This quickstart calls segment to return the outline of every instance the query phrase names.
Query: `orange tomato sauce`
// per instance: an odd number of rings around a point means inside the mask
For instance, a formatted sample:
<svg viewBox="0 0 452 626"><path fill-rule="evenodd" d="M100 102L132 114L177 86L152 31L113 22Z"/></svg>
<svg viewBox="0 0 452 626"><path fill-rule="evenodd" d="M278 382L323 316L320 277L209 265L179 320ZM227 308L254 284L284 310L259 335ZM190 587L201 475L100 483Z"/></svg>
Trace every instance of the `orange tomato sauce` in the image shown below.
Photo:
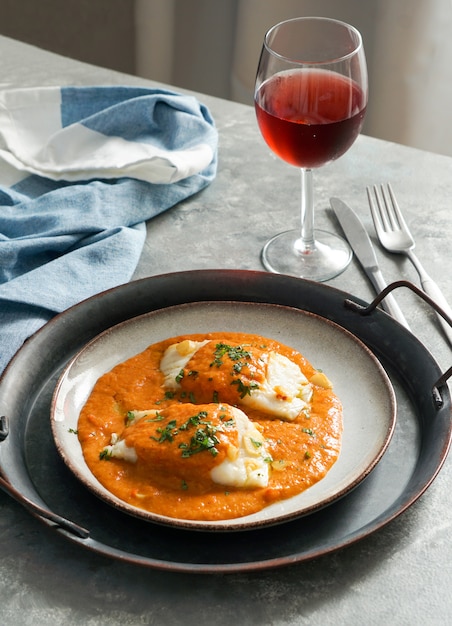
<svg viewBox="0 0 452 626"><path fill-rule="evenodd" d="M239 333L211 333L173 337L152 345L139 354L116 366L98 380L79 416L78 435L86 462L92 472L109 491L128 504L161 515L179 519L212 521L235 518L254 513L275 502L299 494L323 478L339 457L342 432L342 406L332 389L313 383L313 392L308 411L303 411L290 422L241 405L238 385L232 385L226 375L225 366L213 366L213 346L220 342L243 346L250 352L263 353L272 350L285 356L298 365L308 380L319 373L299 352L274 340L255 335ZM223 409L222 403L236 404L261 431L269 454L270 475L267 487L247 488L228 487L212 482L209 471L225 457L224 443L228 437L219 437L218 454L215 458L207 450L183 459L178 441L187 443L188 439L161 440L162 428L157 421L133 429L133 444L139 457L135 463L114 457L106 459L101 453L111 442L112 433L127 437L127 412L155 410L168 413L180 425L193 415L193 404L215 416ZM184 369L184 387L175 393L165 389L163 375L159 367L162 356L168 346L186 339L197 341L213 340L192 357ZM243 370L243 377L260 377L259 368L250 363ZM198 371L210 374L197 377L191 376L195 364Z"/></svg>

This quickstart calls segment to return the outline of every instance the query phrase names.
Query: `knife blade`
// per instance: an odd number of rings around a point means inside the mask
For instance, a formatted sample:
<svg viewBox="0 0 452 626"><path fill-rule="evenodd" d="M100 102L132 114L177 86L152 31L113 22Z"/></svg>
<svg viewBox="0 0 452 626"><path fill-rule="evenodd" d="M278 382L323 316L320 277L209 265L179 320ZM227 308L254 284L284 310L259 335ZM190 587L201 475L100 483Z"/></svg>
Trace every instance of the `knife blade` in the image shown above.
<svg viewBox="0 0 452 626"><path fill-rule="evenodd" d="M331 206L349 243L375 290L378 293L387 286L386 282L379 267L373 246L368 234L362 222L355 212L346 204L338 198L332 197L330 201ZM381 301L381 307L409 330L410 329L405 317L391 293Z"/></svg>

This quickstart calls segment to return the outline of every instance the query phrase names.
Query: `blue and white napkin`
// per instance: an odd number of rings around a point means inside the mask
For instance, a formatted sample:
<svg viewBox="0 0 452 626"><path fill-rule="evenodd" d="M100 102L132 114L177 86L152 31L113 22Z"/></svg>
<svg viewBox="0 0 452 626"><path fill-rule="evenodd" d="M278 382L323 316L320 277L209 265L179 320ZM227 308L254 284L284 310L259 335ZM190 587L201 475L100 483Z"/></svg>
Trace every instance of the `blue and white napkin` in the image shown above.
<svg viewBox="0 0 452 626"><path fill-rule="evenodd" d="M209 110L194 98L169 91L125 86L121 87L84 87L21 89L0 92L0 373L25 339L57 313L96 293L128 281L136 268L145 239L145 222L207 186L215 177L217 161L217 133Z"/></svg>

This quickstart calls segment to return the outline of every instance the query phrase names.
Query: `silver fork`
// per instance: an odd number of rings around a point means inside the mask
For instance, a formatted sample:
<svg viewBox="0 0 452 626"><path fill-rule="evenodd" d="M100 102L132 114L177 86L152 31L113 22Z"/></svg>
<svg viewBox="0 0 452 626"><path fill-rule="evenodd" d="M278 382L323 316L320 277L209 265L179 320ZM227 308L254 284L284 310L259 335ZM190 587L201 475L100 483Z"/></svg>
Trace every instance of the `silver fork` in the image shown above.
<svg viewBox="0 0 452 626"><path fill-rule="evenodd" d="M374 184L373 191L367 186L367 193L371 212L378 238L382 246L390 252L403 254L408 257L418 272L423 290L437 303L448 316L452 318L452 311L439 287L427 273L414 253L415 242L404 219L390 184L386 188L381 184L380 191ZM442 317L438 315L442 327L450 343L452 344L452 329Z"/></svg>

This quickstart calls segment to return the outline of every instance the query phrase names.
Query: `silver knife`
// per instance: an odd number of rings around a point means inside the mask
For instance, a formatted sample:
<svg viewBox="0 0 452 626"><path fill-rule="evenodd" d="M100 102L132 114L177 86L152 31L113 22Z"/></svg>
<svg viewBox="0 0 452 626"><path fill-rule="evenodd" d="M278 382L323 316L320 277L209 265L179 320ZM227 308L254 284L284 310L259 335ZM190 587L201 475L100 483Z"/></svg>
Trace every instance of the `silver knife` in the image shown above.
<svg viewBox="0 0 452 626"><path fill-rule="evenodd" d="M362 266L367 276L377 292L378 293L387 286L379 267L372 243L365 228L360 219L352 209L341 200L333 197L330 200L331 205L349 243ZM381 301L381 307L409 330L409 326L402 312L392 294L390 293Z"/></svg>

